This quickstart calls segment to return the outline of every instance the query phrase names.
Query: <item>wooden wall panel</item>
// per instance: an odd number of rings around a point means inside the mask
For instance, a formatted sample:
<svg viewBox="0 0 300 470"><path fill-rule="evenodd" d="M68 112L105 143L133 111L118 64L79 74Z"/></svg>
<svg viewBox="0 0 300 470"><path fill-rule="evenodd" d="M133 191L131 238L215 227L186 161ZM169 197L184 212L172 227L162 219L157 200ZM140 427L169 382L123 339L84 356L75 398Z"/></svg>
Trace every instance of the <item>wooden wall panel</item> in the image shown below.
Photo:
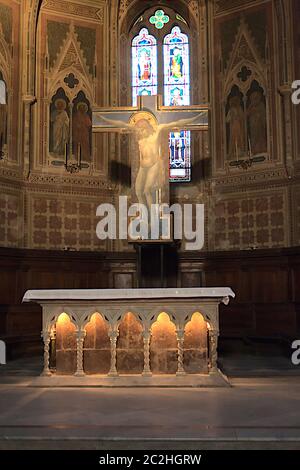
<svg viewBox="0 0 300 470"><path fill-rule="evenodd" d="M289 301L288 294L288 277L289 275L288 268L283 268L277 265L277 266L262 267L258 270L254 268L251 270L251 274L253 289L253 297L254 301L266 303L287 302ZM257 275L259 272L259 276Z"/></svg>
<svg viewBox="0 0 300 470"><path fill-rule="evenodd" d="M177 287L224 286L232 287L237 297L228 305L220 308L220 317L221 337L273 337L296 339L300 329L300 247L280 250L261 250L238 252L195 253L189 252L179 253L176 262L176 267L165 281L167 286L172 287L177 278ZM26 336L35 335L40 342L41 311L36 305L21 305L22 297L27 289L55 288L130 288L135 286L136 274L136 253L109 253L65 252L11 249L0 248L0 335L20 344ZM158 273L153 272L153 278L159 278Z"/></svg>

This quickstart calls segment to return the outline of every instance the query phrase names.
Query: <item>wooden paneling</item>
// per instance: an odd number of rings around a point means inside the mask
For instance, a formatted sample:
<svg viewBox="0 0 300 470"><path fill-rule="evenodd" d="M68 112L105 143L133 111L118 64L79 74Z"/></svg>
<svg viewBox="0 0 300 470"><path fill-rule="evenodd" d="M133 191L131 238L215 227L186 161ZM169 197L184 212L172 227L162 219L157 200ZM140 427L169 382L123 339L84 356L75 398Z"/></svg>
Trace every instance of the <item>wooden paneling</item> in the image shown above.
<svg viewBox="0 0 300 470"><path fill-rule="evenodd" d="M221 335L240 337L287 337L295 339L300 332L300 248L278 250L257 250L253 251L202 253L187 252L176 254L173 270L167 270L166 286L173 287L176 283L178 287L217 286L229 286L236 292L236 298L227 306L221 307L220 312ZM9 338L12 344L15 337L19 347L25 337L34 335L39 339L41 326L41 311L36 305L21 305L22 297L27 289L55 288L130 288L135 286L136 274L136 253L109 253L67 252L9 249L0 248L0 336ZM159 283L159 277L153 264L153 274L147 279L155 279ZM146 287L155 287L151 283Z"/></svg>

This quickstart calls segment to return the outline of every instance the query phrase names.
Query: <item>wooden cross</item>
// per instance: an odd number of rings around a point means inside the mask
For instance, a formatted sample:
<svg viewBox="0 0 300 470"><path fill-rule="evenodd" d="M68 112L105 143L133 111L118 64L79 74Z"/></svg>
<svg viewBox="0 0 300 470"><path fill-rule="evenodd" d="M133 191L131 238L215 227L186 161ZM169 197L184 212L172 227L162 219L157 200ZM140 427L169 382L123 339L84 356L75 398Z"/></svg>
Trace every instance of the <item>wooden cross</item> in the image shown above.
<svg viewBox="0 0 300 470"><path fill-rule="evenodd" d="M173 107L162 106L162 96L140 96L136 107L94 108L93 113L93 132L126 132L136 137L132 139L131 150L132 196L133 202L144 203L149 209L152 203L169 203L169 149L168 136L170 131L195 130L208 130L208 106L183 106Z"/></svg>

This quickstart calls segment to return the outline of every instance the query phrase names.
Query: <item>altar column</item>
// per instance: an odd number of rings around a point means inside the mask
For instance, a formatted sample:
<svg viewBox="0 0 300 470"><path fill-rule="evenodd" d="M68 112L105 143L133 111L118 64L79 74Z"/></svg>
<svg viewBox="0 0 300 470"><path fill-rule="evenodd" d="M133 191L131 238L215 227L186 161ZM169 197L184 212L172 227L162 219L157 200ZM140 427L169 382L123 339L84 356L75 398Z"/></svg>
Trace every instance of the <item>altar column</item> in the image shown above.
<svg viewBox="0 0 300 470"><path fill-rule="evenodd" d="M213 372L218 370L217 364L218 352L217 354L219 332L217 330L209 329L209 368L210 372Z"/></svg>
<svg viewBox="0 0 300 470"><path fill-rule="evenodd" d="M186 373L184 369L183 362L184 352L183 348L184 336L184 328L182 329L178 329L176 330L178 349L178 367L176 375L178 376L182 376L186 375Z"/></svg>
<svg viewBox="0 0 300 470"><path fill-rule="evenodd" d="M51 336L49 331L44 331L42 334L44 345L44 367L43 371L41 375L44 376L50 376L52 375L49 367L50 353L49 348L50 346Z"/></svg>
<svg viewBox="0 0 300 470"><path fill-rule="evenodd" d="M142 375L150 377L152 374L150 366L150 347L151 331L149 327L145 328L145 329L143 333L144 349L144 369Z"/></svg>
<svg viewBox="0 0 300 470"><path fill-rule="evenodd" d="M49 365L50 371L53 367L54 368L56 356L56 327L54 324L50 332L50 336L49 355Z"/></svg>
<svg viewBox="0 0 300 470"><path fill-rule="evenodd" d="M118 330L110 330L109 335L111 346L111 365L110 370L108 374L108 376L113 377L117 377L118 375L117 369L116 367L117 353L116 349L117 345L117 339L119 334Z"/></svg>
<svg viewBox="0 0 300 470"><path fill-rule="evenodd" d="M76 371L74 375L78 377L82 377L86 375L83 369L83 346L86 333L84 330L79 330L81 331L77 331L76 335L77 353L77 367Z"/></svg>

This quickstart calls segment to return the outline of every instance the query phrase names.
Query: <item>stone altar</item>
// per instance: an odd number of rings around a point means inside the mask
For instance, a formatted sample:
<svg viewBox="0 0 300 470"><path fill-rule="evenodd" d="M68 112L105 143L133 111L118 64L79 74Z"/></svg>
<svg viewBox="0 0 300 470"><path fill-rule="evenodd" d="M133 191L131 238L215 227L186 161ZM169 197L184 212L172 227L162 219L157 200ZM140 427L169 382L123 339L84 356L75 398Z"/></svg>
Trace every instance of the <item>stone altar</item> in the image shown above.
<svg viewBox="0 0 300 470"><path fill-rule="evenodd" d="M29 290L25 294L22 302L34 302L41 305L43 313L44 369L42 374L45 385L139 386L225 386L230 384L218 367L217 353L219 330L219 303L227 304L235 295L230 288L175 288L169 289L42 290Z"/></svg>

